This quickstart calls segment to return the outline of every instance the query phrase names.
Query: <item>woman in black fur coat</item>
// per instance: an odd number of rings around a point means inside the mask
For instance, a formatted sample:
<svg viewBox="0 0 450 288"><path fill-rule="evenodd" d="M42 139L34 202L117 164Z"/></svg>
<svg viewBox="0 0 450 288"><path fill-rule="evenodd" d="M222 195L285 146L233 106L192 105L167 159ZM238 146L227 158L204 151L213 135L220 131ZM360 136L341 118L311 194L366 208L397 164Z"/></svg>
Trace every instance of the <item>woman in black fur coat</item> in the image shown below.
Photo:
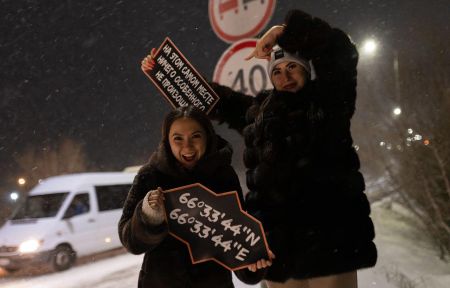
<svg viewBox="0 0 450 288"><path fill-rule="evenodd" d="M370 207L366 196L363 176L359 171L360 163L354 148L350 130L350 121L355 109L358 52L346 33L331 27L323 21L298 10L292 10L287 16L283 25L271 27L259 41L250 57L269 59L268 72L275 89L262 92L255 97L247 96L220 85L211 83L221 99L212 114L213 119L227 123L242 134L245 141L244 162L248 170L246 176L249 191L246 196L247 210L262 221L267 234L270 247L276 257L265 275L269 287L357 287L356 269L374 266L378 257L374 242L374 229L370 216Z"/></svg>
<svg viewBox="0 0 450 288"><path fill-rule="evenodd" d="M231 164L232 149L228 142L215 134L211 122L203 112L191 107L183 107L168 113L165 119L162 131L162 138L158 150L153 153L148 163L139 170L124 205L118 229L121 242L128 251L134 254L145 254L139 276L138 287L164 288L211 287L234 288L231 272L213 261L196 264L192 264L186 245L169 234L164 209L162 191L195 183L200 183L218 193L237 191L242 204L242 192L238 178ZM260 259L258 266L265 267L271 263ZM237 276L246 282L245 273L236 272Z"/></svg>

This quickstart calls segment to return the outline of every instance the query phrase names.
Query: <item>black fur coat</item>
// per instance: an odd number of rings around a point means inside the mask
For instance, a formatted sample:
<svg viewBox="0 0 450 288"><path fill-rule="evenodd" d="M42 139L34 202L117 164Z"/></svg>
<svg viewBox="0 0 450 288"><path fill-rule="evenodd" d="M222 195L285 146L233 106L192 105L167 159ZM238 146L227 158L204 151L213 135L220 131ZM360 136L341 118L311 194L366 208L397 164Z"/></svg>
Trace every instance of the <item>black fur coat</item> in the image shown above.
<svg viewBox="0 0 450 288"><path fill-rule="evenodd" d="M196 183L200 183L217 193L237 191L243 204L242 193L238 177L231 165L232 148L226 141L218 137L218 149L202 157L193 169L189 171L184 169L176 163L170 151L166 151L161 148L153 154L149 162L141 168L136 177L124 205L123 212L118 228L121 242L128 251L134 254L145 254L139 277L138 287L166 288L171 287L214 287L233 288L232 273L213 261L192 265L186 245L169 234L167 228L167 223L155 226L146 222L142 210L142 202L147 192L160 187L165 190Z"/></svg>
<svg viewBox="0 0 450 288"><path fill-rule="evenodd" d="M277 43L289 52L298 52L313 63L316 79L309 81L298 93L280 92L275 90L262 92L255 97L247 96L220 85L211 83L221 99L212 114L213 119L227 123L242 134L245 142L244 161L247 168L246 180L249 191L246 196L246 204L248 211L261 220L267 233L269 244L276 257L266 276L270 280L282 282L289 278L301 279L341 273L375 265L377 254L374 242L374 229L370 216L370 207L366 196L363 176L359 171L360 165L350 132L350 121L355 109L357 51L347 35L338 29L334 29L320 19L314 18L298 10L289 12L285 22L286 28Z"/></svg>

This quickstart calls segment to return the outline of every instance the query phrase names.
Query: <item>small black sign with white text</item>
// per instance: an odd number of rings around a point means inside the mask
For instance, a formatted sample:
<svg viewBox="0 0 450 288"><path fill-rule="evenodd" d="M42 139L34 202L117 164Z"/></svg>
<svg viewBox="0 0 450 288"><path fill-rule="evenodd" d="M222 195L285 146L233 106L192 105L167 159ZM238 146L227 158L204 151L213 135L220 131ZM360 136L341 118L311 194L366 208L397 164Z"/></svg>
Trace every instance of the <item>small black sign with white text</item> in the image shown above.
<svg viewBox="0 0 450 288"><path fill-rule="evenodd" d="M150 71L144 72L156 86L174 108L190 104L194 106L208 114L216 103L219 101L219 97L200 74L195 69L184 56L169 38L166 38L157 51L155 55L155 67Z"/></svg>

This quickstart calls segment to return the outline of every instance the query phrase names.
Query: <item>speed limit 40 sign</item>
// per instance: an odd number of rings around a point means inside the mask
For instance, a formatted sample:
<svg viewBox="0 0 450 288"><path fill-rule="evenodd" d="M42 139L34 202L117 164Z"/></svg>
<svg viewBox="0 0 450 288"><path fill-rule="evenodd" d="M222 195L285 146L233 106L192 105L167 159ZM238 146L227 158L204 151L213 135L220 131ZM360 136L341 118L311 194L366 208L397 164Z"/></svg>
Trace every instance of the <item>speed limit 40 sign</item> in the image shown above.
<svg viewBox="0 0 450 288"><path fill-rule="evenodd" d="M264 59L259 59L253 58L247 61L245 59L253 50L255 48L257 39L243 39L231 45L222 55L216 65L213 77L213 81L229 87L234 90L245 94L254 96L260 92L260 91L273 88L267 73L267 67L268 61Z"/></svg>

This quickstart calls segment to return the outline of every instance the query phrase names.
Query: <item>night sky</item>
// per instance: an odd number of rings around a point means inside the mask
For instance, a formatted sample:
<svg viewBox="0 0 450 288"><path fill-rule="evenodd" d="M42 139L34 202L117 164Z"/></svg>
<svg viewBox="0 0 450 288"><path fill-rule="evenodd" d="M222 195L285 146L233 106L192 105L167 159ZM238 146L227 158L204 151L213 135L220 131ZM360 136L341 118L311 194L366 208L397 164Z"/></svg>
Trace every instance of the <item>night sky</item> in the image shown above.
<svg viewBox="0 0 450 288"><path fill-rule="evenodd" d="M120 170L127 166L143 164L160 139L160 126L163 115L170 109L169 105L140 70L140 61L152 48L159 46L166 36L170 37L195 67L204 75L211 77L219 57L229 45L218 38L212 30L208 17L208 1L145 1L141 0L125 1L74 1L70 0L37 1L0 0L0 172L0 189L13 189L15 180L22 173L13 158L21 154L27 146L45 150L67 136L84 145L91 169L96 170ZM449 42L449 1L418 1L388 1L278 0L275 12L268 26L281 23L287 11L292 8L298 8L323 19L347 32L356 43L371 35L383 42L384 51L395 49L401 54L406 52L412 59L435 53L444 53L448 56L448 51L438 51L423 37L430 34ZM239 136L221 127L219 133L236 144L235 150L239 152ZM241 155L237 152L233 162L239 167Z"/></svg>

